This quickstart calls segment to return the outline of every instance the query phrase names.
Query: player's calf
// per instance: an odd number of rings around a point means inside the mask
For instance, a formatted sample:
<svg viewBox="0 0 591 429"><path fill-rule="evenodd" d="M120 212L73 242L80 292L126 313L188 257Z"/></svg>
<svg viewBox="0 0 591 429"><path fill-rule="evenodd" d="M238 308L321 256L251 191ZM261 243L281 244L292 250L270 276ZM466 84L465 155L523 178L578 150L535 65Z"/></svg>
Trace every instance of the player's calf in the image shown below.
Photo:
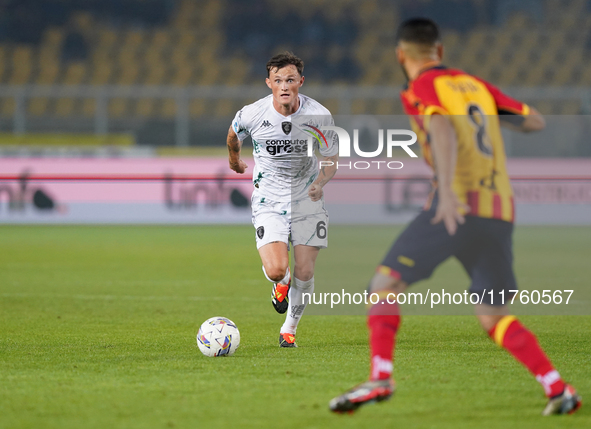
<svg viewBox="0 0 591 429"><path fill-rule="evenodd" d="M301 319L306 307L310 300L310 296L314 293L314 279L313 277L306 281L302 281L298 277L294 277L293 283L289 289L288 298L289 306L285 321L281 328L280 332L281 336L295 336L299 322ZM291 347L289 342L285 343L280 339L280 345L283 347Z"/></svg>

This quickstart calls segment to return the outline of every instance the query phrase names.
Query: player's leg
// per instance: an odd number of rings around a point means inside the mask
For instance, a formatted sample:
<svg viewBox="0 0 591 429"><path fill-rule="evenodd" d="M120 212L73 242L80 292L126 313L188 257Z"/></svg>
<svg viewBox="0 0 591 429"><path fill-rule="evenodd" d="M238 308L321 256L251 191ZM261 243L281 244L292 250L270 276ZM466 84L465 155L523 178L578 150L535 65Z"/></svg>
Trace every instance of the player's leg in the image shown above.
<svg viewBox="0 0 591 429"><path fill-rule="evenodd" d="M294 245L294 258L293 281L289 290L289 308L287 312L286 319L280 330L280 345L283 347L296 347L295 338L298 324L310 299L304 297L313 295L314 289L314 270L317 257L320 249L318 247L303 245Z"/></svg>
<svg viewBox="0 0 591 429"><path fill-rule="evenodd" d="M393 300L396 295L406 290L407 284L395 275L391 275L391 268L381 265L373 277L368 288L368 293L377 293L381 299L368 310L367 324L369 331L369 337L371 361L371 367L369 380L358 385L341 395L332 399L329 404L330 411L339 413L348 412L352 413L361 406L373 402L379 402L389 399L395 391L395 385L392 377L393 367L393 358L396 335L401 321L398 304Z"/></svg>
<svg viewBox="0 0 591 429"><path fill-rule="evenodd" d="M549 399L547 405L543 411L543 415L574 413L580 406L581 399L572 386L566 384L540 346L534 334L521 324L518 319L510 315L506 306L500 307L483 305L476 305L476 313L481 325L495 343L506 350L528 369L544 389L546 395Z"/></svg>
<svg viewBox="0 0 591 429"><path fill-rule="evenodd" d="M304 294L311 294L305 296L311 296L314 292L314 273L316 261L320 249L326 248L328 244L328 215L325 209L323 200L314 202L308 199L292 202L291 241L294 247L294 260L293 281L289 293L289 309L285 322L280 330L279 343L281 347L296 347L295 336L298 324L310 299L304 299Z"/></svg>
<svg viewBox="0 0 591 429"><path fill-rule="evenodd" d="M430 277L436 267L454 253L461 234L461 228L454 237L448 234L443 224L432 225L431 220L434 215L434 211L425 211L418 215L398 238L383 260L370 284L370 292L380 294L380 301L368 310L368 325L370 332L370 343L372 363L370 379L386 379L391 377L392 369L392 359L396 335L401 321L398 302L393 298L398 294L404 292L408 286L420 280Z"/></svg>
<svg viewBox="0 0 591 429"><path fill-rule="evenodd" d="M395 297L406 290L409 284L430 277L436 266L452 255L456 247L457 237L448 235L443 224L432 225L433 210L420 213L398 238L378 268L369 285L369 293L377 293L381 299L369 309L367 318L371 355L371 366L370 379L335 398L328 405L333 412L352 412L364 404L382 401L389 398L394 392L394 383L392 379L394 350L396 335L401 322L399 307Z"/></svg>
<svg viewBox="0 0 591 429"><path fill-rule="evenodd" d="M289 256L288 251L289 229L288 203L277 203L265 202L262 198L253 208L253 224L255 228L257 248L263 264L263 271L267 279L273 283L272 292L272 303L276 311L284 314L288 306L288 300L287 296L291 279L289 269Z"/></svg>
<svg viewBox="0 0 591 429"><path fill-rule="evenodd" d="M315 265L320 249L319 247L306 245L294 245L294 276L303 281L313 280L314 275Z"/></svg>
<svg viewBox="0 0 591 429"><path fill-rule="evenodd" d="M401 318L399 306L395 299L397 295L405 291L407 287L406 283L400 279L399 275L396 271L382 264L371 280L369 287L369 293L379 295L379 301L368 309L367 323L369 331L370 354L371 360L370 380L391 380L393 368L393 359L396 335L401 322Z"/></svg>
<svg viewBox="0 0 591 429"><path fill-rule="evenodd" d="M483 231L479 236L478 242L464 254L460 254L459 258L472 278L471 293L483 294L483 304L475 305L475 313L482 327L496 344L504 348L529 370L543 387L549 401L543 415L575 412L580 405L580 398L571 386L566 385L542 349L533 333L523 326L518 319L511 315L506 304L500 301L500 291L504 289L504 296L510 298L510 290L517 290L512 264L513 259L511 238L513 226L509 223L490 219L475 219L473 224ZM494 292L492 296L487 292L491 290Z"/></svg>
<svg viewBox="0 0 591 429"><path fill-rule="evenodd" d="M280 283L284 280L289 269L289 255L287 245L286 243L278 241L279 242L272 242L265 245L258 249L263 266L264 273L269 281L276 283Z"/></svg>
<svg viewBox="0 0 591 429"><path fill-rule="evenodd" d="M273 283L272 294L272 303L276 311L281 314L287 312L289 299L288 297L291 281L291 277L289 269L289 256L287 243L283 242L271 242L259 248L259 253L263 266L263 271L267 279Z"/></svg>

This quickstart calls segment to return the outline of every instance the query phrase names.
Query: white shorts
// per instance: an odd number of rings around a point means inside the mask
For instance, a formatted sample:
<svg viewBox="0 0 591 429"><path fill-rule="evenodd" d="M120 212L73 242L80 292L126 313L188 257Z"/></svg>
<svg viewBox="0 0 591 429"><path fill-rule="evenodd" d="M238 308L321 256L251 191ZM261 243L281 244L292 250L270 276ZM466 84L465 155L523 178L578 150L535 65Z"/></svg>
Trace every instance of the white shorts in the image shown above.
<svg viewBox="0 0 591 429"><path fill-rule="evenodd" d="M309 199L291 202L277 202L267 201L262 198L253 196L252 203L252 221L256 231L257 250L269 243L279 241L287 244L291 242L293 246L306 245L321 248L326 248L328 243L328 214L325 208L323 199L313 202Z"/></svg>

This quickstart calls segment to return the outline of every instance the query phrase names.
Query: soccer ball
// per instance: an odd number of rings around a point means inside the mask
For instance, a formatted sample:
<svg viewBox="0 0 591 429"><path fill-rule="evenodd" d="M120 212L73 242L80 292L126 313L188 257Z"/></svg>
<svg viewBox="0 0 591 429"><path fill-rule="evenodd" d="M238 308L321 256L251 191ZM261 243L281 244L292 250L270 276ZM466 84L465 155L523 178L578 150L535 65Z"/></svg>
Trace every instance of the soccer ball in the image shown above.
<svg viewBox="0 0 591 429"><path fill-rule="evenodd" d="M209 357L228 356L232 356L240 344L240 334L236 325L229 319L222 317L212 317L204 322L201 326L197 334L197 343L200 350L204 355Z"/></svg>

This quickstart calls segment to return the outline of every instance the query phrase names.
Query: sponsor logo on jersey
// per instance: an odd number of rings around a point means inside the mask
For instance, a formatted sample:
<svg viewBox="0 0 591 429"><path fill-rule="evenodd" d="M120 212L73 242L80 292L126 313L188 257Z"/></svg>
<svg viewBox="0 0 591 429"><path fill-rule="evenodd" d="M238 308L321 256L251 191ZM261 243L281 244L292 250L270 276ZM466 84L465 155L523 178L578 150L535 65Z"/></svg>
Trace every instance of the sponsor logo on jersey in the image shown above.
<svg viewBox="0 0 591 429"><path fill-rule="evenodd" d="M268 120L264 120L261 126L262 127L271 127L272 125Z"/></svg>
<svg viewBox="0 0 591 429"><path fill-rule="evenodd" d="M307 151L307 145L308 141L303 139L270 139L265 141L267 151L270 155L289 154L293 153L298 154L305 154Z"/></svg>
<svg viewBox="0 0 591 429"><path fill-rule="evenodd" d="M292 128L292 123L290 122L282 122L282 129L283 131L286 135L290 133Z"/></svg>

